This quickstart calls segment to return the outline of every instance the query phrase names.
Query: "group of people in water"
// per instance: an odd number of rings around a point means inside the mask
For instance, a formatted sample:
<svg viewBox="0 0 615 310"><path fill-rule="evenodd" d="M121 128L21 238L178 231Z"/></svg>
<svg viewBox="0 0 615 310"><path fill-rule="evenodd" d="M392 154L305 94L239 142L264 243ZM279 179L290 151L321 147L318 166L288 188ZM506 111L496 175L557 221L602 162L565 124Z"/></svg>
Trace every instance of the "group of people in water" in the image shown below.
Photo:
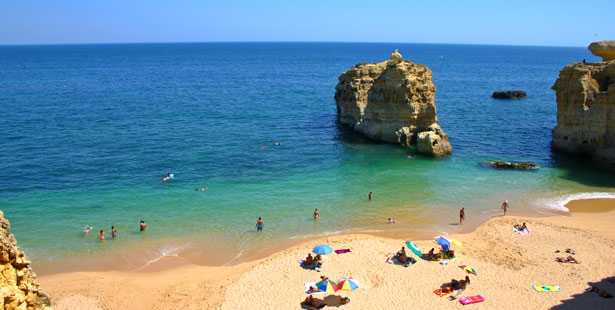
<svg viewBox="0 0 615 310"><path fill-rule="evenodd" d="M459 219L459 224L462 224L465 219L465 208L462 207L459 212L459 216L460 220ZM507 200L506 200L502 203L501 208L502 212L503 210L503 215L505 216L507 211L509 208L510 207Z"/></svg>
<svg viewBox="0 0 615 310"><path fill-rule="evenodd" d="M103 229L101 229L98 235L98 239L102 241L106 240L105 239L105 234ZM93 228L93 227L89 226L86 226L83 232L84 234L84 238L86 238L88 234ZM139 225L140 229L141 232L145 230L147 226L148 225L144 222L146 221L141 220ZM113 226L111 226L112 239L115 239L117 236L117 229Z"/></svg>

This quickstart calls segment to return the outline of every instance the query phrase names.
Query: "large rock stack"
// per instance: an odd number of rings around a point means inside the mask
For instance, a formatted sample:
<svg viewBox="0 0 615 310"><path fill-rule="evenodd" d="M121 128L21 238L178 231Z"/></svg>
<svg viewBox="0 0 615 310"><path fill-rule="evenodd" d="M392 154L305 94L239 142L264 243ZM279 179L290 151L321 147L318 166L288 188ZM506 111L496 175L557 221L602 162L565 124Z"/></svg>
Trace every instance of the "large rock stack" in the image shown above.
<svg viewBox="0 0 615 310"><path fill-rule="evenodd" d="M615 53L615 44L603 44L591 43L590 50L599 56L606 56L604 62L594 63L577 63L566 66L562 70L552 89L556 91L557 101L557 124L553 131L552 145L554 149L576 154L588 154L596 161L610 168L615 170L615 60L606 61L609 57ZM609 45L613 50L608 50Z"/></svg>
<svg viewBox="0 0 615 310"><path fill-rule="evenodd" d="M30 267L30 261L24 253L19 249L15 237L10 232L10 223L4 217L2 211L0 211L0 297L0 309L49 309L50 303L49 297L41 291L35 274Z"/></svg>
<svg viewBox="0 0 615 310"><path fill-rule="evenodd" d="M375 139L407 146L417 144L417 152L435 156L448 155L453 152L447 136L437 123L436 108L434 100L435 87L432 81L432 73L430 69L423 65L403 59L396 49L388 61L370 64L359 64L340 75L335 95L340 122L369 137Z"/></svg>

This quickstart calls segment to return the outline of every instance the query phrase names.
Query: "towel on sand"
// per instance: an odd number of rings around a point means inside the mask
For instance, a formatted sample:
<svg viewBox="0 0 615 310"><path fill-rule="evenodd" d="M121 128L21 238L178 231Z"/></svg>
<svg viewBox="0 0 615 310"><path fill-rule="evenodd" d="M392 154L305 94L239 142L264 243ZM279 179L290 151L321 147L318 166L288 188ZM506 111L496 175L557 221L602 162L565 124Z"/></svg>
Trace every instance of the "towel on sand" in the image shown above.
<svg viewBox="0 0 615 310"><path fill-rule="evenodd" d="M525 235L530 233L532 232L528 229L527 228L523 230L520 230L516 228L513 228L513 231L517 232L520 235Z"/></svg>
<svg viewBox="0 0 615 310"><path fill-rule="evenodd" d="M340 250L335 250L335 253L340 254L351 252L351 250L349 249L338 249Z"/></svg>
<svg viewBox="0 0 615 310"><path fill-rule="evenodd" d="M317 294L324 294L324 292L311 292L310 294L310 287L313 286L315 287L317 282L318 281L314 281L312 282L308 282L304 283L305 287L305 290L306 294L310 295Z"/></svg>

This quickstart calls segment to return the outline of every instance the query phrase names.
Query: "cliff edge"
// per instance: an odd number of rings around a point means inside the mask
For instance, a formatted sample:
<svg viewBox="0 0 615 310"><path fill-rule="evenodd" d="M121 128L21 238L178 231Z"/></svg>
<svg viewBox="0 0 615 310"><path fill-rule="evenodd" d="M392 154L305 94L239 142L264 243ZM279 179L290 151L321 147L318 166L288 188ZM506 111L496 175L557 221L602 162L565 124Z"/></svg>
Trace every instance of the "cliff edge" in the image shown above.
<svg viewBox="0 0 615 310"><path fill-rule="evenodd" d="M596 63L576 63L568 65L561 70L558 78L552 88L556 92L557 102L557 124L553 131L552 145L554 149L576 154L588 154L597 162L615 170L615 60ZM604 50L600 50L600 55L604 55ZM594 42L590 47L595 46Z"/></svg>
<svg viewBox="0 0 615 310"><path fill-rule="evenodd" d="M8 220L4 218L4 214L0 210L0 282L0 294L3 296L0 299L0 308L5 309L49 309L50 303L49 297L40 290L38 281L35 274L30 267L30 261L25 254L19 249L15 237L10 232L10 224Z"/></svg>
<svg viewBox="0 0 615 310"><path fill-rule="evenodd" d="M335 98L340 122L356 131L374 139L408 146L416 143L418 153L435 156L450 155L453 151L446 134L437 123L436 108L434 97L436 89L432 81L432 73L429 68L421 64L402 59L402 55L396 50L391 56L390 60L378 63L366 63L356 65L339 76L339 81L336 87Z"/></svg>

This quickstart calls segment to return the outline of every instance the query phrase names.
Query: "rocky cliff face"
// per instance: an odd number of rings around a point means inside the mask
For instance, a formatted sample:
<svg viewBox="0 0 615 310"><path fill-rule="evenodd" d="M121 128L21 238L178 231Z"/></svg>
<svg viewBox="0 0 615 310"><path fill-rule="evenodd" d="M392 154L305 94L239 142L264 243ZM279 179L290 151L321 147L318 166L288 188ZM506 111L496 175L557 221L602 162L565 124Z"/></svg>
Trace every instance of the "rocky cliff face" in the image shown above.
<svg viewBox="0 0 615 310"><path fill-rule="evenodd" d="M556 91L557 101L557 125L553 131L552 148L578 154L589 154L596 161L615 170L615 61L595 63L577 63L566 66L562 70L552 89Z"/></svg>
<svg viewBox="0 0 615 310"><path fill-rule="evenodd" d="M340 75L335 96L340 122L359 132L371 138L407 146L417 143L417 152L435 156L448 155L453 152L447 136L437 123L436 108L434 100L435 87L432 81L432 72L428 67L406 60L402 60L402 56L396 50L389 61L370 64L359 64Z"/></svg>
<svg viewBox="0 0 615 310"><path fill-rule="evenodd" d="M0 308L5 309L49 309L50 301L48 297L40 289L36 276L29 266L30 262L25 253L20 250L14 237L10 232L10 224L4 217L2 211L0 211L0 289Z"/></svg>

